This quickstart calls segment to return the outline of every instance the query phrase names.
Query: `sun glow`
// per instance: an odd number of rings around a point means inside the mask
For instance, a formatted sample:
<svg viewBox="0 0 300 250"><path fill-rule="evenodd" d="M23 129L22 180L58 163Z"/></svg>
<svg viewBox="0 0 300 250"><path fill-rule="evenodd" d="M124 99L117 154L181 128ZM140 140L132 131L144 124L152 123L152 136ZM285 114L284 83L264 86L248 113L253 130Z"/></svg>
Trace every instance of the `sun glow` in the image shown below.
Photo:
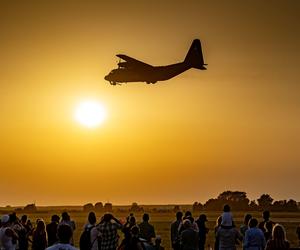
<svg viewBox="0 0 300 250"><path fill-rule="evenodd" d="M103 123L106 117L106 111L103 105L100 103L96 101L88 100L90 101L84 101L80 103L79 104L76 108L75 113L75 117L76 121L80 123L80 124L89 128L93 128L98 126Z"/></svg>

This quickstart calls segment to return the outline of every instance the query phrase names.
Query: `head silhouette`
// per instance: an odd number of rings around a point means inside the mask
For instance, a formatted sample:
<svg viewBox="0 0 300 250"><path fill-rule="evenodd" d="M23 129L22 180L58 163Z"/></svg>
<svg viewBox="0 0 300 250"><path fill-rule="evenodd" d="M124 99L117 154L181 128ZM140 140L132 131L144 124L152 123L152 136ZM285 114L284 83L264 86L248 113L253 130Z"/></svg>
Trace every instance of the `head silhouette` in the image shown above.
<svg viewBox="0 0 300 250"><path fill-rule="evenodd" d="M199 216L199 220L201 223L205 223L207 220L207 216L204 214L200 214Z"/></svg>
<svg viewBox="0 0 300 250"><path fill-rule="evenodd" d="M70 239L71 239L73 232L72 234L72 230L70 226L66 224L63 224L58 227L57 237L58 236L60 242L66 244L70 243Z"/></svg>
<svg viewBox="0 0 300 250"><path fill-rule="evenodd" d="M60 217L59 216L55 214L56 215L52 215L51 220L52 222L56 222L59 223Z"/></svg>
<svg viewBox="0 0 300 250"><path fill-rule="evenodd" d="M279 224L276 224L273 229L272 234L272 238L273 240L282 241L282 242L286 240L286 234L285 230L283 226Z"/></svg>
<svg viewBox="0 0 300 250"><path fill-rule="evenodd" d="M133 215L129 217L129 221L130 225L135 225L136 224L136 220L134 216Z"/></svg>
<svg viewBox="0 0 300 250"><path fill-rule="evenodd" d="M27 215L22 215L21 220L21 221L24 225L27 221L27 217L28 219Z"/></svg>
<svg viewBox="0 0 300 250"><path fill-rule="evenodd" d="M13 212L13 213L9 215L10 221L12 223L14 223L18 221L18 220L17 216L15 212Z"/></svg>
<svg viewBox="0 0 300 250"><path fill-rule="evenodd" d="M44 232L45 230L45 222L41 219L40 218L37 222L36 231L39 232Z"/></svg>
<svg viewBox="0 0 300 250"><path fill-rule="evenodd" d="M181 220L183 216L183 213L180 211L179 210L176 214L176 216L177 220Z"/></svg>
<svg viewBox="0 0 300 250"><path fill-rule="evenodd" d="M7 215L2 215L1 220L1 226L5 226L10 224L10 216L6 214Z"/></svg>
<svg viewBox="0 0 300 250"><path fill-rule="evenodd" d="M91 225L95 224L96 222L96 216L94 212L90 212L88 216L88 220Z"/></svg>
<svg viewBox="0 0 300 250"><path fill-rule="evenodd" d="M62 215L62 220L67 221L71 220L70 219L70 217L68 213L67 212L63 212Z"/></svg>
<svg viewBox="0 0 300 250"><path fill-rule="evenodd" d="M143 220L144 222L148 222L149 220L149 214L145 213L143 216Z"/></svg>
<svg viewBox="0 0 300 250"><path fill-rule="evenodd" d="M162 241L160 236L157 236L155 240L155 245L157 246L161 245L161 243Z"/></svg>
<svg viewBox="0 0 300 250"><path fill-rule="evenodd" d="M249 222L252 217L252 215L250 214L246 214L244 218L244 224L247 225L249 224Z"/></svg>
<svg viewBox="0 0 300 250"><path fill-rule="evenodd" d="M137 226L133 226L131 229L131 234L134 236L138 236L139 234L139 227Z"/></svg>
<svg viewBox="0 0 300 250"><path fill-rule="evenodd" d="M112 214L108 213L106 213L105 215L104 213L103 220L105 222L110 222L113 217Z"/></svg>
<svg viewBox="0 0 300 250"><path fill-rule="evenodd" d="M192 224L190 220L189 219L185 219L183 222L183 227L186 229L191 228Z"/></svg>
<svg viewBox="0 0 300 250"><path fill-rule="evenodd" d="M192 213L190 211L186 211L185 213L185 217L192 217Z"/></svg>
<svg viewBox="0 0 300 250"><path fill-rule="evenodd" d="M230 212L230 210L231 210L229 205L227 203L225 206L224 204L223 211L226 212Z"/></svg>
<svg viewBox="0 0 300 250"><path fill-rule="evenodd" d="M257 227L258 223L257 219L253 218L252 217L249 221L249 224L248 224L250 228L252 228Z"/></svg>

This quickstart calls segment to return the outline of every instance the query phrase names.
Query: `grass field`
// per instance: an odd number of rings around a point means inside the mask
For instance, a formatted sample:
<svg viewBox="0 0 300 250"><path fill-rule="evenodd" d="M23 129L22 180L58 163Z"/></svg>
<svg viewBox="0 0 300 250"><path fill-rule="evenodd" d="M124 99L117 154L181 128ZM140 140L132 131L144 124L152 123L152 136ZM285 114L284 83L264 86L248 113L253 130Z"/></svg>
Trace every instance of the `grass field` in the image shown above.
<svg viewBox="0 0 300 250"><path fill-rule="evenodd" d="M150 216L150 223L154 225L156 234L161 236L163 243L162 243L166 250L171 249L170 244L170 224L175 218L175 214L172 212L149 212ZM285 228L287 232L287 237L293 247L298 247L298 241L296 233L296 229L300 222L300 213L275 212L271 214L273 222L282 224ZM67 210L76 224L77 228L74 233L75 245L78 247L79 238L83 227L87 220L87 212L81 211L79 207L68 207ZM27 213L29 218L33 222L35 222L37 218L43 218L47 224L49 222L52 214L56 214L60 215L63 210L61 207L54 207L50 208L40 208L37 213ZM214 234L213 229L217 218L222 212L205 212L208 219L207 226L210 230L207 239L207 245L214 246ZM245 212L233 212L234 219L238 227L241 225ZM113 214L118 218L124 220L128 216L129 212L123 212L117 211ZM252 212L248 212L261 221L261 212ZM135 213L135 217L140 223L143 213ZM98 218L102 217L102 213L96 213ZM199 217L200 212L194 214L194 217ZM18 215L22 215L23 213L19 211ZM188 205L185 209L189 209ZM122 234L120 231L120 235L122 238Z"/></svg>

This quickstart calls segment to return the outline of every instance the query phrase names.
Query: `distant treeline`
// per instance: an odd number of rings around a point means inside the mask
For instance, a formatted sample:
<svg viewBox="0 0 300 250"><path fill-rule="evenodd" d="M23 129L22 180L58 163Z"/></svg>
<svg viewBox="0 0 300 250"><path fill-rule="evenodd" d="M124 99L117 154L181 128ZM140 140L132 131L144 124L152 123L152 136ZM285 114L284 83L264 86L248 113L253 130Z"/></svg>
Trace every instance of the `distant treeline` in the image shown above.
<svg viewBox="0 0 300 250"><path fill-rule="evenodd" d="M239 211L257 211L264 210L290 212L295 212L300 211L300 207L299 203L292 199L286 200L280 200L276 201L268 194L263 194L256 200L248 200L246 192L238 191L224 191L216 198L212 198L207 201L203 204L199 202L194 202L191 209L195 212L200 211L222 211L224 204L229 204L232 210ZM172 207L168 206L154 206L150 208L147 206L138 205L135 201L130 207L126 208L119 206L113 207L113 203L107 203L97 202L96 204L88 203L82 206L81 210L87 212L91 211L104 212L111 212L115 211L122 212L152 212L163 213L176 212L184 209L179 205L176 205ZM22 212L32 213L41 212L35 204L29 204L24 207L19 207L14 209L14 211L19 212L24 211ZM11 208L9 205L5 208Z"/></svg>
<svg viewBox="0 0 300 250"><path fill-rule="evenodd" d="M222 193L216 198L212 198L207 201L203 205L199 202L195 202L193 205L193 211L219 211L223 209L224 204L228 204L233 210L240 211L257 211L261 210L280 211L291 211L289 212L299 211L299 203L292 199L275 201L269 194L263 194L256 200L250 201L247 197L246 192L236 191L226 191Z"/></svg>

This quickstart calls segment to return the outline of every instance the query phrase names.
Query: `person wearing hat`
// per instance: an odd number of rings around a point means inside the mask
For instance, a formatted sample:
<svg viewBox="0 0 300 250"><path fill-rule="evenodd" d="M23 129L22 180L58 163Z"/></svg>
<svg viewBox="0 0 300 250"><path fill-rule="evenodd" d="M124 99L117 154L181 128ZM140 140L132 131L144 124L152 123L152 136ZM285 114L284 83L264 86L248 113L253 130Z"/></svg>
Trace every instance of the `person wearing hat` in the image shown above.
<svg viewBox="0 0 300 250"><path fill-rule="evenodd" d="M201 214L197 220L196 221L196 222L198 226L199 232L198 234L199 242L198 241L199 250L203 250L205 249L206 235L207 234L209 230L206 226L205 223L208 221L206 216L205 214Z"/></svg>
<svg viewBox="0 0 300 250"><path fill-rule="evenodd" d="M14 230L10 228L10 216L8 215L3 215L1 218L0 238L0 246L1 250L15 250L16 248L16 244L18 239L18 235L17 234Z"/></svg>

